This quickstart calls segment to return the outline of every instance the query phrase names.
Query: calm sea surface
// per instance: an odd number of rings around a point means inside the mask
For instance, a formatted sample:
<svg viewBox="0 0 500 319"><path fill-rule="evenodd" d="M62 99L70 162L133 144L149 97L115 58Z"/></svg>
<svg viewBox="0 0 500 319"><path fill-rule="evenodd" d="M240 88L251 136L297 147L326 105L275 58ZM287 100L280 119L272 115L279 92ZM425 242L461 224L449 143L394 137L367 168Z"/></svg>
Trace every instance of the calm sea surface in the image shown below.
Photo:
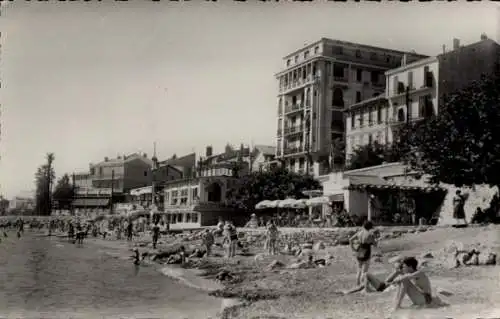
<svg viewBox="0 0 500 319"><path fill-rule="evenodd" d="M106 253L99 247L89 242L80 247L57 238L44 237L39 233L32 233L28 230L19 240L14 231L8 233L8 238L1 238L0 249L0 317L15 318L168 318L176 319L191 318L215 318L215 314L220 308L220 300L208 296L204 293L182 285L163 275L152 267L135 267L131 261L114 257Z"/></svg>

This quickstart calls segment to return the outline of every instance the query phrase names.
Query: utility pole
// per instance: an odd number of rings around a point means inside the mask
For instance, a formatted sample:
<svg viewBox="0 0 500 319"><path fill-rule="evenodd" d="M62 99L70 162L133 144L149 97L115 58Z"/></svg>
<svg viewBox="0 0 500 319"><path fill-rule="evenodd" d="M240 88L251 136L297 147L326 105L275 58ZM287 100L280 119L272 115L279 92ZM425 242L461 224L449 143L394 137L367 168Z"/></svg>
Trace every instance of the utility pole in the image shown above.
<svg viewBox="0 0 500 319"><path fill-rule="evenodd" d="M71 207L71 214L73 217L74 213L74 208L73 203L75 199L75 195L76 189L75 182L76 176L75 178L75 174L73 171L72 178L72 190Z"/></svg>
<svg viewBox="0 0 500 319"><path fill-rule="evenodd" d="M407 119L407 126L411 125L410 124L411 116L411 102L412 102L410 98L410 87L408 86L406 87L405 100L407 108L406 121Z"/></svg>
<svg viewBox="0 0 500 319"><path fill-rule="evenodd" d="M111 216L113 213L113 201L114 185L114 170L112 170L111 182L111 186L110 203L110 210L109 212Z"/></svg>

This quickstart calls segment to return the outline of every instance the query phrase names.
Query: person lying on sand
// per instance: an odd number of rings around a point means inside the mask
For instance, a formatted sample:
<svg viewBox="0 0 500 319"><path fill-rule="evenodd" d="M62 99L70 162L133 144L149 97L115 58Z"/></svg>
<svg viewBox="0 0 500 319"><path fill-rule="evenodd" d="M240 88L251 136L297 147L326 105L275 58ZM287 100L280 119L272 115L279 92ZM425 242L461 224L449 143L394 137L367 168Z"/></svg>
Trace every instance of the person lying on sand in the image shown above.
<svg viewBox="0 0 500 319"><path fill-rule="evenodd" d="M475 248L470 250L456 250L455 255L455 267L460 267L461 265L468 266L480 266L479 256L481 252ZM489 252L485 261L483 265L496 265L496 254L492 252Z"/></svg>

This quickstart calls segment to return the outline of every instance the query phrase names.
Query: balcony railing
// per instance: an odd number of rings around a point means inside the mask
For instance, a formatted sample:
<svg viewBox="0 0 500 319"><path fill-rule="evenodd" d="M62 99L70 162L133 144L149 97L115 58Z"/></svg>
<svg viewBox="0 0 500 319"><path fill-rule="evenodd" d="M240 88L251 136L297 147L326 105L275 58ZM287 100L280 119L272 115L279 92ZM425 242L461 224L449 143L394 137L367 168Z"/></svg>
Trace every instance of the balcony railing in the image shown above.
<svg viewBox="0 0 500 319"><path fill-rule="evenodd" d="M340 82L347 83L349 80L347 76L333 76L333 80L336 82Z"/></svg>
<svg viewBox="0 0 500 319"><path fill-rule="evenodd" d="M293 147L285 148L284 151L284 155L288 155L293 154L304 152L304 147L302 146L298 146L300 147Z"/></svg>
<svg viewBox="0 0 500 319"><path fill-rule="evenodd" d="M318 75L314 76L312 74L304 78L299 78L290 82L285 85L284 85L279 88L279 91L282 92L297 88L301 86L309 83L315 80L315 79L319 79L319 77Z"/></svg>
<svg viewBox="0 0 500 319"><path fill-rule="evenodd" d="M293 104L285 107L285 114L286 114L303 110L304 108L304 104Z"/></svg>
<svg viewBox="0 0 500 319"><path fill-rule="evenodd" d="M302 124L293 126L287 127L285 127L284 134L287 135L291 134L298 133L302 132L304 129L304 125Z"/></svg>

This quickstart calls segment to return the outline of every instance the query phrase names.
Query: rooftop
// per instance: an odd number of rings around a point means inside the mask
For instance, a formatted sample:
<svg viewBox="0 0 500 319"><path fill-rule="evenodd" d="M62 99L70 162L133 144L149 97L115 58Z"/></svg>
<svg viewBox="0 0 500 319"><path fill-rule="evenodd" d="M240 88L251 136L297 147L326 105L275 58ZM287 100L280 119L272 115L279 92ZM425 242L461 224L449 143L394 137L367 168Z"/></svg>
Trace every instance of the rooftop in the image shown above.
<svg viewBox="0 0 500 319"><path fill-rule="evenodd" d="M283 59L285 60L295 55L305 49L313 47L321 43L322 42L326 42L332 44L348 46L355 47L362 49L372 50L376 50L388 52L396 54L410 54L418 57L425 58L429 56L424 55L413 52L397 50L380 47L351 42L333 39L327 38L322 38L312 44L306 45L302 48L295 51L287 55Z"/></svg>

